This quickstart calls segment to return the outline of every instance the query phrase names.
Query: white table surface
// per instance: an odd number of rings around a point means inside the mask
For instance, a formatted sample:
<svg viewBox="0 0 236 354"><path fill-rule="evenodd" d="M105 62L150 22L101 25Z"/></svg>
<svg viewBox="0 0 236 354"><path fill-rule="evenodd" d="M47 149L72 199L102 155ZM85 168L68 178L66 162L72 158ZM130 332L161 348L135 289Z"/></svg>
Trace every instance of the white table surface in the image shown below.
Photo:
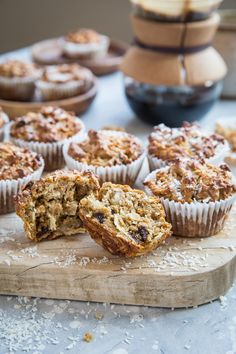
<svg viewBox="0 0 236 354"><path fill-rule="evenodd" d="M0 296L0 353L22 353L27 352L37 354L81 353L96 354L134 354L144 353L181 354L185 353L202 354L236 354L236 287L233 287L226 296L212 303L195 308L178 310L104 304L79 302L80 301L62 301ZM152 128L134 117L126 102L123 92L121 75L117 73L99 79L99 93L91 108L82 117L87 128L96 129L105 125L122 125L129 131L145 139ZM216 104L214 108L202 122L204 127L213 127L215 118L231 115L236 115L236 101L223 101ZM93 339L89 344L82 340L85 331L93 333ZM28 57L30 52L26 49L13 53L14 57ZM96 314L103 316L101 320L96 319Z"/></svg>

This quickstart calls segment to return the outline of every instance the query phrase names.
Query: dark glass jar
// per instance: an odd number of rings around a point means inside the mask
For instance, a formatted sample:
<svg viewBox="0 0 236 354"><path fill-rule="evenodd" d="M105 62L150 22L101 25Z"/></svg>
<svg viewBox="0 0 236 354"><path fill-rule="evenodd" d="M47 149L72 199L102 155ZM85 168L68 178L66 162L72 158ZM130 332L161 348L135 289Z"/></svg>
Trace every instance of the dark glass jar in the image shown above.
<svg viewBox="0 0 236 354"><path fill-rule="evenodd" d="M211 108L221 94L222 88L222 81L214 82L210 81L201 86L177 86L173 87L163 86L156 86L148 84L144 84L136 81L129 77L125 77L125 92L129 105L138 117L149 124L156 125L160 123L164 123L169 126L174 127L182 125L182 121L193 121L201 119Z"/></svg>

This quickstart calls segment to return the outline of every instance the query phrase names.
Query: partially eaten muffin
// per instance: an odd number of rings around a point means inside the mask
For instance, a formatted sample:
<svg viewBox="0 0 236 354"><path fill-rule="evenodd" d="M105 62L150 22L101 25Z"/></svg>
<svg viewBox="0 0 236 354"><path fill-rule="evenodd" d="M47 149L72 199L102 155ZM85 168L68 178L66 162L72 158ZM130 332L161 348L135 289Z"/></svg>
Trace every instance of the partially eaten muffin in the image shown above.
<svg viewBox="0 0 236 354"><path fill-rule="evenodd" d="M149 197L142 191L133 189L126 185L119 185L108 182L103 184L98 193L93 193L81 200L80 204L79 213L81 220L93 239L111 253L128 257L133 257L148 253L154 249L171 234L171 225L166 221L164 209L159 201L156 197Z"/></svg>
<svg viewBox="0 0 236 354"><path fill-rule="evenodd" d="M54 239L61 236L68 236L77 234L85 231L79 213L79 203L82 198L99 189L99 183L97 177L90 172L64 171L57 171L48 175L36 182L30 182L16 198L16 214L21 217L24 223L24 227L28 237L32 240L36 241L40 241L44 239Z"/></svg>

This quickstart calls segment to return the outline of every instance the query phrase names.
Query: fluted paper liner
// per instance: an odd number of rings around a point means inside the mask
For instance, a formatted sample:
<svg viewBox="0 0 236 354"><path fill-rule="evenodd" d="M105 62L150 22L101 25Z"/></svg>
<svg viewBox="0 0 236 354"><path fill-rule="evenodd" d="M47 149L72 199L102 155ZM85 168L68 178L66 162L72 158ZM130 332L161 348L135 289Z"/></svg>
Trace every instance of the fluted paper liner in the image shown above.
<svg viewBox="0 0 236 354"><path fill-rule="evenodd" d="M173 234L175 235L187 237L206 237L214 235L220 232L223 228L230 211L236 198L236 194L226 199L214 202L201 202L195 201L191 203L182 203L168 200L164 198L160 198L162 204L165 210L167 222L171 222ZM155 179L156 169L146 177L145 181L151 180ZM150 189L145 186L145 191L150 195L154 195Z"/></svg>
<svg viewBox="0 0 236 354"><path fill-rule="evenodd" d="M6 136L7 128L7 124L9 123L9 119L6 113L2 112L0 112L0 116L3 118L4 124L2 128L0 128L0 142L3 141Z"/></svg>
<svg viewBox="0 0 236 354"><path fill-rule="evenodd" d="M23 77L17 78L19 77L8 78L0 76L0 87L1 95L3 99L20 100L30 100L34 94L35 85L35 81L37 80L38 75L34 75L36 76L27 77Z"/></svg>
<svg viewBox="0 0 236 354"><path fill-rule="evenodd" d="M81 121L82 128L80 132L73 136L67 139L57 142L50 143L38 142L28 142L21 139L16 139L10 136L10 140L16 145L23 148L28 148L28 149L37 153L43 157L45 162L45 171L51 171L65 167L65 161L64 161L62 149L64 144L69 143L73 141L80 141L84 140L84 136L85 128L83 123ZM9 131L10 129L11 123L9 126Z"/></svg>
<svg viewBox="0 0 236 354"><path fill-rule="evenodd" d="M1 180L0 183L0 214L4 214L6 213L13 212L15 209L14 198L19 192L28 182L33 181L39 180L41 176L44 169L44 161L41 157L40 162L40 167L31 174L28 175L22 178L11 180Z"/></svg>
<svg viewBox="0 0 236 354"><path fill-rule="evenodd" d="M79 162L74 159L68 154L69 144L65 144L63 148L63 153L66 164L69 169L75 169L79 171L84 171L89 170L95 173L99 178L99 182L103 183L108 181L119 184L127 184L132 186L135 182L140 171L145 158L146 154L144 153L137 159L131 163L126 165L122 165L105 167L100 167L94 166Z"/></svg>
<svg viewBox="0 0 236 354"><path fill-rule="evenodd" d="M79 44L70 42L63 40L62 39L62 44L64 53L68 58L89 59L96 59L104 57L107 53L109 47L110 41L108 37L106 36L101 36L102 38L101 43L97 44L98 43Z"/></svg>

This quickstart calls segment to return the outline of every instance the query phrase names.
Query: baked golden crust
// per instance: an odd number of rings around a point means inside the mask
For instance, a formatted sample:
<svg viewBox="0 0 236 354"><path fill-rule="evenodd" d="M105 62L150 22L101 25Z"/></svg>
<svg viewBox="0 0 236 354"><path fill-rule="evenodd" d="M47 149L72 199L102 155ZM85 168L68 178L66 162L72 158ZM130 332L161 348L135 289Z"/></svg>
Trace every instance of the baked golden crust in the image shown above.
<svg viewBox="0 0 236 354"><path fill-rule="evenodd" d="M57 84L61 84L68 83L74 81L86 81L90 80L91 81L93 80L93 76L90 70L79 65L79 64L74 63L72 64L64 64L52 66L49 66L44 69L41 79L42 82L45 82Z"/></svg>
<svg viewBox="0 0 236 354"><path fill-rule="evenodd" d="M200 159L208 159L215 156L216 154L226 143L225 139L221 136L217 134L206 135L196 123L192 124L185 122L181 128L170 128L162 124L159 125L154 128L154 132L149 137L148 151L150 155L165 161L172 161L179 157L192 157Z"/></svg>
<svg viewBox="0 0 236 354"><path fill-rule="evenodd" d="M26 77L30 77L34 76L38 74L38 70L36 66L32 63L18 60L8 60L0 64L0 76L11 78L17 77L19 78Z"/></svg>
<svg viewBox="0 0 236 354"><path fill-rule="evenodd" d="M101 39L101 35L99 34L95 31L91 29L79 29L79 30L68 33L65 37L65 39L68 43L69 42L77 44L81 44L100 43Z"/></svg>
<svg viewBox="0 0 236 354"><path fill-rule="evenodd" d="M95 166L101 166L105 167L109 166L126 165L136 160L141 156L144 151L142 146L138 139L134 136L124 132L113 131L109 130L102 130L98 131L90 130L88 133L88 139L80 143L72 142L69 147L68 153L73 159L85 164Z"/></svg>
<svg viewBox="0 0 236 354"><path fill-rule="evenodd" d="M216 126L215 129L216 133L222 135L229 143L233 152L236 152L236 123L234 118L233 118L229 120L225 120L225 119L221 121L220 120L216 122Z"/></svg>
<svg viewBox="0 0 236 354"><path fill-rule="evenodd" d="M143 184L148 187L155 196L181 203L191 203L196 201L201 202L214 202L226 199L232 196L236 191L236 186L233 179L233 176L226 164L216 167L216 166L195 160L187 159L178 159L174 162L173 162L167 167L162 168L153 173L154 176Z"/></svg>
<svg viewBox="0 0 236 354"><path fill-rule="evenodd" d="M79 201L90 193L99 189L99 183L95 175L90 172L66 171L60 170L46 176L40 180L35 182L30 182L16 198L16 213L23 220L26 233L29 239L36 241L40 241L44 239L53 239L62 236L69 236L84 232L84 228L78 213L79 207Z"/></svg>
<svg viewBox="0 0 236 354"><path fill-rule="evenodd" d="M9 142L0 143L0 180L11 180L21 178L31 174L38 169L41 165L41 160L39 155L24 148L21 148Z"/></svg>
<svg viewBox="0 0 236 354"><path fill-rule="evenodd" d="M93 239L99 244L111 253L127 257L133 257L148 253L153 250L171 234L171 225L166 221L164 209L157 198L148 196L142 191L133 189L126 185L116 185L109 182L103 184L100 190L96 193L84 198L80 202L80 209L79 214L85 227Z"/></svg>
<svg viewBox="0 0 236 354"><path fill-rule="evenodd" d="M21 139L25 141L32 142L30 141L39 142L51 143L61 141L69 138L77 134L82 130L83 126L82 122L75 116L74 112L69 112L57 107L46 106L41 108L40 112L30 112L25 115L14 120L12 124L10 130L10 136L16 139Z"/></svg>

